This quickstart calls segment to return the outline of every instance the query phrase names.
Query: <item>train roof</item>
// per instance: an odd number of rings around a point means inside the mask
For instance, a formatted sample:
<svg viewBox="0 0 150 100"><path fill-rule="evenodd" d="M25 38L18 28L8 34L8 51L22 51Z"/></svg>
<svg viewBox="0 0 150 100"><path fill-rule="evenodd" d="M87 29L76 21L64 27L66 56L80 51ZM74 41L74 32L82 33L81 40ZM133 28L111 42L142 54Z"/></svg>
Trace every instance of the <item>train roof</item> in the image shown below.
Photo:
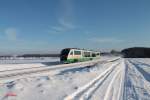
<svg viewBox="0 0 150 100"><path fill-rule="evenodd" d="M100 52L101 51L97 51L85 49L75 48L65 48L62 50L66 49L70 49L68 50L72 49L83 50L96 52Z"/></svg>

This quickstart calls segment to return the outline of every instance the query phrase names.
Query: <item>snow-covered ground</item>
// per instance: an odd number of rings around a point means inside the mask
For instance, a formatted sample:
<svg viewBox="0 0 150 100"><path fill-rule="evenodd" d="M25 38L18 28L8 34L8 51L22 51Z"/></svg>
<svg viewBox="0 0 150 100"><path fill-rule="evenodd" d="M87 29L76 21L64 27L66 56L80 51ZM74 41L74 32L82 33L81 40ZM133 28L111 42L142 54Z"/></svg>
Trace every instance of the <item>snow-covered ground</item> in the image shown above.
<svg viewBox="0 0 150 100"><path fill-rule="evenodd" d="M119 57L102 57L99 62L89 66L82 66L84 65L79 66L61 69L59 69L53 70L49 72L39 73L36 75L31 75L15 79L5 80L0 80L0 100L64 100L119 100L150 100L150 59L140 59L142 58L136 59L127 59L121 58L117 60L113 61ZM10 70L14 70L22 68L39 67L49 67L53 65L58 63L43 63L39 62L41 63L19 64L1 64L0 67L0 71L1 69L0 75L3 71ZM54 72L57 70L57 73Z"/></svg>

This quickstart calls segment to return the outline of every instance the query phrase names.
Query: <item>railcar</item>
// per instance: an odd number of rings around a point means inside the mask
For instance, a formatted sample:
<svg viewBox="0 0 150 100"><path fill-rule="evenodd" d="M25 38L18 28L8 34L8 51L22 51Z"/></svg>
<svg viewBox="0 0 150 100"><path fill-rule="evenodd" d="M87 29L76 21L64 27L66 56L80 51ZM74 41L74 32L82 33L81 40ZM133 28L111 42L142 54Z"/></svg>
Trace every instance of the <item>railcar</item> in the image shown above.
<svg viewBox="0 0 150 100"><path fill-rule="evenodd" d="M64 63L68 63L81 62L91 60L100 58L100 52L92 51L93 50L88 50L73 48L66 48L62 50L60 56L60 61Z"/></svg>

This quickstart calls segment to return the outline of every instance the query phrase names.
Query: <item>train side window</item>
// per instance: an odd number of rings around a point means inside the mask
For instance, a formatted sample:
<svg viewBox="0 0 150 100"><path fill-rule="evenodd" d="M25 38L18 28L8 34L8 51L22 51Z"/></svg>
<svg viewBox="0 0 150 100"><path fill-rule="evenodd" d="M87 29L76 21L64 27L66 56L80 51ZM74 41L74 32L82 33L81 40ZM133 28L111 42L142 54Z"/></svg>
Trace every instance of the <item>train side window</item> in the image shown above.
<svg viewBox="0 0 150 100"><path fill-rule="evenodd" d="M74 51L74 55L81 55L81 51Z"/></svg>
<svg viewBox="0 0 150 100"><path fill-rule="evenodd" d="M92 53L92 57L96 57L96 54L94 53Z"/></svg>
<svg viewBox="0 0 150 100"><path fill-rule="evenodd" d="M86 57L90 57L90 52L84 52L84 56Z"/></svg>

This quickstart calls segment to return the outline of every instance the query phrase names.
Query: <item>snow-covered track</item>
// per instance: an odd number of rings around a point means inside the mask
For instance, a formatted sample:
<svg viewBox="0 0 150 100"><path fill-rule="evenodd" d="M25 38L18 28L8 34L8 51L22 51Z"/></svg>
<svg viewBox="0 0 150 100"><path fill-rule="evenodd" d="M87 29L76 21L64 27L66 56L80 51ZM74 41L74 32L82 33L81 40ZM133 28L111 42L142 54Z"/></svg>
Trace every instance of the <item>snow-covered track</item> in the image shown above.
<svg viewBox="0 0 150 100"><path fill-rule="evenodd" d="M134 60L127 59L126 62L127 66L126 64L126 70L125 81L124 90L123 99L125 100L129 100L127 99L133 100L133 98L137 100L149 100L150 94L150 85L149 81L148 81L144 78L148 76L143 75L141 71L140 73L140 69L137 68L140 67L142 68L140 64L138 64L140 63ZM149 67L148 65L147 67Z"/></svg>
<svg viewBox="0 0 150 100"><path fill-rule="evenodd" d="M111 66L107 68L104 72L100 74L95 78L88 83L86 84L82 87L78 89L78 90L64 98L64 100L87 100L92 96L93 92L101 86L102 83L103 85L103 83L112 72L113 70L114 72L114 69L118 68L118 70L112 80L110 85L109 85L108 91L106 92L110 92L109 90L112 89L112 86L114 82L117 77L121 77L121 78L123 77L118 75L121 74L121 68L119 68L120 62L118 62L115 60L114 59L115 63L114 61ZM109 100L108 95L110 94L108 93L109 94L105 95L105 99L103 100ZM119 91L120 93L118 94L121 95L122 91L122 90L123 89L119 89ZM122 84L123 82L120 83L120 88L122 87ZM117 97L119 98L117 100L121 99L120 98L120 96Z"/></svg>
<svg viewBox="0 0 150 100"><path fill-rule="evenodd" d="M113 76L109 84L105 93L104 99L102 100L123 100L123 93L124 87L123 89L124 84L125 72L125 64L124 59L122 59L119 66L117 67L116 68L115 74ZM119 84L116 84L117 83Z"/></svg>
<svg viewBox="0 0 150 100"><path fill-rule="evenodd" d="M38 67L33 68L29 68L14 70L8 70L0 72L0 80L3 79L13 77L26 75L39 73L44 72L48 72L53 70L64 69L68 69L72 68L81 67L90 66L100 62L103 63L115 61L119 59L120 58L115 58L117 59L113 59L108 61L95 60L91 61L83 62L68 64L63 64L50 66Z"/></svg>
<svg viewBox="0 0 150 100"><path fill-rule="evenodd" d="M146 75L145 76L141 73L138 69L139 66L137 66L137 64L140 65L139 64L143 65L143 63L141 62L134 61L136 62L134 62L130 60L128 63L130 63L134 66L135 66L134 70L136 70L136 71L141 78L143 79L144 85L144 86L147 90L148 91L150 92L150 84L148 80L146 80L146 77L145 79ZM148 67L150 66L146 64L143 66L148 66ZM147 77L148 76L149 76L148 74ZM146 72L145 71L145 73L146 73Z"/></svg>

